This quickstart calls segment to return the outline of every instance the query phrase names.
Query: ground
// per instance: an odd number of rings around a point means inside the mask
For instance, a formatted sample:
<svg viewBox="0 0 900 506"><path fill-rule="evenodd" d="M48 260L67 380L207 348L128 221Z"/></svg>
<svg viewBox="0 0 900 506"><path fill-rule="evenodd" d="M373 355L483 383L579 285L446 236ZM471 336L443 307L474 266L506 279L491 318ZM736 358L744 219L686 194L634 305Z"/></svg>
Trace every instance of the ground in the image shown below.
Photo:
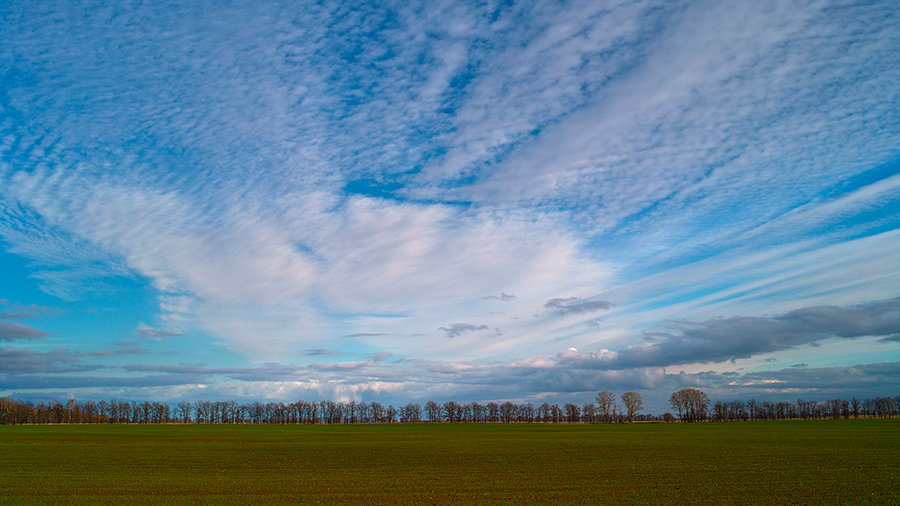
<svg viewBox="0 0 900 506"><path fill-rule="evenodd" d="M49 426L0 426L0 503L174 503L362 502L407 503L535 502L728 503L853 502L900 503L900 419L679 424L589 425L424 424L312 426L108 425Z"/></svg>

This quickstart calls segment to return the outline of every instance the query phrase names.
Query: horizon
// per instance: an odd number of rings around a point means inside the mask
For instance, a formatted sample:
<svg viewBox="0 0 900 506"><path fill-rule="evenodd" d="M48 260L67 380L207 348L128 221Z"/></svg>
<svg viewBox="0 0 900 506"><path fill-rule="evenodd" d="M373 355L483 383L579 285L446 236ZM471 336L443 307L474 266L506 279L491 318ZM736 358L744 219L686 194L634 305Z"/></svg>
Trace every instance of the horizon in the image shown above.
<svg viewBox="0 0 900 506"><path fill-rule="evenodd" d="M271 401L442 402L587 403L600 391L641 393L646 413L663 413L674 390L697 387L715 400L794 401L896 396L900 389L900 6L887 0L864 5L765 1L755 2L583 2L518 5L468 2L312 5L279 2L151 5L129 2L67 6L6 2L0 11L0 395L26 400Z"/></svg>

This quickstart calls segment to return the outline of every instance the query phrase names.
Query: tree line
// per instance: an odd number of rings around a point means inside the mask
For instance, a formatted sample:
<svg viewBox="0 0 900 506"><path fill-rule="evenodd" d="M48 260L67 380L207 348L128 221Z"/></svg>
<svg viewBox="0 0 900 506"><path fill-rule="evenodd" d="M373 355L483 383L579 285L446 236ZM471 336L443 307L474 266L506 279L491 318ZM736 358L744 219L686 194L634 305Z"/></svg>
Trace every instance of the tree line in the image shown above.
<svg viewBox="0 0 900 506"><path fill-rule="evenodd" d="M313 424L441 422L450 423L589 423L734 421L759 420L894 417L900 416L900 396L844 400L810 401L799 399L795 402L743 401L719 401L711 404L709 397L700 390L688 388L675 391L668 400L675 414L667 412L659 415L641 413L644 404L638 392L626 392L620 396L608 390L598 393L594 403L541 404L504 402L468 403L429 401L423 405L411 403L396 407L375 402L296 401L292 403L274 402L198 401L192 402L182 401L175 404L114 400L25 403L8 397L0 398L0 424L132 423L137 424L181 423L220 424Z"/></svg>

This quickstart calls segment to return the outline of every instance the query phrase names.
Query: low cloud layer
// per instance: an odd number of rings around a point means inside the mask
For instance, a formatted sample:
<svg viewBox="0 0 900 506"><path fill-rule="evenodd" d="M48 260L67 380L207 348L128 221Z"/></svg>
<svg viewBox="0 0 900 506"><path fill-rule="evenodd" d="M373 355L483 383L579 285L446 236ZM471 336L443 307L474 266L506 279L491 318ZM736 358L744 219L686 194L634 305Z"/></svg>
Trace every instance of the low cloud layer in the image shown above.
<svg viewBox="0 0 900 506"><path fill-rule="evenodd" d="M0 369L0 386L26 391L56 388L97 388L134 398L193 399L323 399L390 402L396 404L431 400L545 402L591 402L599 390L612 390L619 393L630 390L643 392L647 410L658 414L669 409L666 400L671 391L687 387L704 389L714 400L747 399L751 398L795 401L798 397L811 400L895 395L900 387L900 361L836 367L791 367L773 371L672 373L658 366L625 370L598 370L566 353L552 358L502 364L442 363L423 361L384 361L382 356L354 362L320 363L304 367L269 364L256 367L207 367L192 365L173 366L144 364L125 366L127 372L142 374L126 377L112 375L94 376L57 374L43 375L37 371L46 369L46 362L69 362L73 357L62 351L45 356L30 368L32 373L10 373ZM59 368L52 369L55 373L76 372L73 366L69 371Z"/></svg>

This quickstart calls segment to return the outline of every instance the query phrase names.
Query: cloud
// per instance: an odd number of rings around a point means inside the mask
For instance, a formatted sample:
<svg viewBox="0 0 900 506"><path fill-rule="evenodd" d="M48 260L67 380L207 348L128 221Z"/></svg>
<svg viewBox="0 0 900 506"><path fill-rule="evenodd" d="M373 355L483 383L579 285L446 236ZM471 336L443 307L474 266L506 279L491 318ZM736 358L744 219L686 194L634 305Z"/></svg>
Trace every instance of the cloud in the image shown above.
<svg viewBox="0 0 900 506"><path fill-rule="evenodd" d="M359 332L357 333L348 334L344 337L374 337L387 335L386 333L376 332Z"/></svg>
<svg viewBox="0 0 900 506"><path fill-rule="evenodd" d="M900 362L864 364L857 365L814 368L789 368L777 371L764 371L747 373L729 381L726 386L742 388L751 388L763 385L775 385L789 393L793 389L805 390L817 396L829 394L842 396L850 395L861 396L895 395L900 383Z"/></svg>
<svg viewBox="0 0 900 506"><path fill-rule="evenodd" d="M41 184L19 186L41 194L32 196L42 207L42 221L61 220L115 249L151 281L160 295L161 320L177 328L189 321L198 323L205 331L226 341L231 349L261 361L313 347L321 337L353 334L412 335L439 328L446 318L445 312L478 318L483 294L500 285L515 288L518 299L507 302L527 305L546 297L546 291L575 285L598 285L610 275L607 266L580 255L574 238L550 219L493 213L467 212L451 206L388 202L354 196L340 204L323 196L321 201L299 192L240 211L241 203L221 217L222 209L201 204L191 208L176 192L161 193L140 188L90 183L94 196L49 182ZM99 215L83 221L70 211L96 199L109 203L110 210L96 209ZM142 326L137 332L144 337L162 338L182 331ZM376 315L417 314L414 322L374 321ZM206 222L200 235L180 236L172 231L191 230L195 222ZM454 300L453 306L435 307L434 299ZM65 192L71 201L51 198ZM335 314L346 315L343 324L337 324ZM247 234L258 236L259 241L248 241ZM261 333L270 339L255 339Z"/></svg>
<svg viewBox="0 0 900 506"><path fill-rule="evenodd" d="M584 322L584 323L587 328L594 329L601 327L602 323L602 319L591 319Z"/></svg>
<svg viewBox="0 0 900 506"><path fill-rule="evenodd" d="M596 312L608 309L614 305L609 302L597 300L584 300L577 297L569 297L567 298L554 298L547 301L544 306L547 310L544 314L555 316L564 316L572 314L582 314Z"/></svg>
<svg viewBox="0 0 900 506"><path fill-rule="evenodd" d="M0 376L0 386L8 389L23 390L58 388L68 389L77 388L101 388L108 389L120 387L143 388L161 386L196 385L198 377L186 375L182 376L176 375L161 375L138 377L100 376L59 376L55 375L46 377L34 376Z"/></svg>
<svg viewBox="0 0 900 506"><path fill-rule="evenodd" d="M476 325L465 323L454 323L447 326L440 327L439 330L444 331L447 337L450 338L457 337L463 334L488 329L487 325Z"/></svg>
<svg viewBox="0 0 900 506"><path fill-rule="evenodd" d="M114 349L106 349L87 352L88 355L95 356L105 356L128 355L140 355L148 353L148 350L137 346L132 346L130 347L121 347Z"/></svg>
<svg viewBox="0 0 900 506"><path fill-rule="evenodd" d="M134 331L139 337L150 339L163 339L171 337L176 337L185 336L186 334L181 332L163 329L153 328L142 324Z"/></svg>
<svg viewBox="0 0 900 506"><path fill-rule="evenodd" d="M18 306L0 311L0 319L24 319L40 317L53 317L61 315L63 312L60 308L36 305L26 305L24 306Z"/></svg>
<svg viewBox="0 0 900 506"><path fill-rule="evenodd" d="M817 306L798 309L773 317L740 316L697 322L676 322L669 326L678 332L654 333L655 341L646 344L629 346L610 356L592 358L600 367L617 368L661 366L699 362L719 362L787 349L806 344L812 344L832 337L851 338L900 334L900 298L874 301L849 307Z"/></svg>
<svg viewBox="0 0 900 506"><path fill-rule="evenodd" d="M16 348L8 346L0 349L0 372L10 374L19 374L28 373L43 374L77 372L94 370L103 367L98 365L80 364L77 355L66 349L58 349L45 352L34 351L27 348Z"/></svg>
<svg viewBox="0 0 900 506"><path fill-rule="evenodd" d="M245 372L253 369L228 367L212 368L196 365L166 365L144 364L131 364L123 366L123 369L127 371L150 372L158 372L182 374L202 374L206 375L219 374L229 374Z"/></svg>
<svg viewBox="0 0 900 506"><path fill-rule="evenodd" d="M681 237L717 235L729 228L713 217L716 213L731 212L732 224L771 215L764 208L815 198L820 181L802 168L818 167L838 179L887 160L894 114L885 114L886 103L871 104L877 109L865 111L865 94L885 87L890 78L859 78L871 72L858 53L851 57L840 50L854 39L844 24L857 15L867 19L866 31L879 40L895 39L890 24L878 19L885 7L857 10L851 7L837 15L822 5L790 6L773 2L693 4L673 12L662 8L657 17L644 13L638 22L653 26L653 37L640 37L641 28L624 33L618 53L624 56L619 76L602 79L602 89L550 124L537 126L519 119L517 135L486 136L485 142L511 145L501 163L485 163L482 177L459 196L486 204L500 202L524 205L558 205L561 200L574 207L585 225L601 233L659 239L664 248L678 244ZM825 100L821 94L833 85L843 89L841 105L885 126L887 130L875 135L860 122L835 122L811 105ZM856 155L829 150L826 139L801 128L811 121L824 121L835 127L826 134L829 140L850 139ZM887 70L894 61L880 42L861 51ZM779 173L779 181L791 180L794 184L776 188L757 183L775 168L791 167L790 174ZM810 30L822 30L842 43L822 45L804 36ZM732 203L737 194L758 197L735 211ZM568 48L567 61L578 61L583 42ZM807 141L823 146L822 151L802 148ZM706 222L717 222L715 229L689 226ZM823 169L832 154L843 161ZM606 19L615 18L628 8L613 9ZM526 130L540 127L540 135L526 136ZM494 153L484 149L478 157L486 160ZM510 94L505 88L497 85L495 95ZM786 56L803 54L803 64ZM773 12L778 12L779 23L771 23ZM470 157L463 164L479 167ZM820 70L834 69L826 78ZM503 107L502 95L495 107Z"/></svg>
<svg viewBox="0 0 900 506"><path fill-rule="evenodd" d="M23 311L15 311L5 310L0 313L0 319L23 319L33 317L30 313Z"/></svg>
<svg viewBox="0 0 900 506"><path fill-rule="evenodd" d="M293 366L288 366L272 363L268 363L258 367L208 367L197 365L168 365L146 364L132 364L123 366L124 370L131 372L151 372L185 376L190 379L189 383L197 383L210 382L214 376L222 376L240 382L275 381L297 381L310 377L310 368Z"/></svg>
<svg viewBox="0 0 900 506"><path fill-rule="evenodd" d="M517 296L513 294L508 294L504 292L501 292L500 296L494 295L485 296L483 299L488 300L509 301L516 300Z"/></svg>
<svg viewBox="0 0 900 506"><path fill-rule="evenodd" d="M702 388L715 399L746 399L753 396L760 400L794 400L798 397L824 399L834 395L865 397L876 395L891 395L900 384L900 363L865 364L846 367L804 368L794 367L773 371L706 371L694 373L667 373L663 366L615 370L600 369L581 352L570 349L553 357L498 363L468 362L441 362L410 359L387 361L387 356L370 356L367 360L335 363L323 363L302 367L270 363L255 367L209 367L194 365L135 364L123 367L128 372L161 374L126 378L116 377L36 377L33 382L9 376L2 378L3 384L16 389L56 388L84 386L107 388L173 386L164 397L170 399L184 397L189 390L193 398L210 399L222 398L294 400L298 399L378 400L395 403L432 400L544 402L590 402L598 390L609 389L616 391L638 390L644 394L647 410L657 413L668 409L667 398L672 391L687 387ZM160 390L143 391L144 398L151 392L160 396Z"/></svg>
<svg viewBox="0 0 900 506"><path fill-rule="evenodd" d="M316 349L307 349L305 352L306 355L311 356L330 356L337 355L338 352L328 349L318 348Z"/></svg>
<svg viewBox="0 0 900 506"><path fill-rule="evenodd" d="M50 334L31 327L12 322L0 321L0 341L9 341L21 339L25 339L29 340L47 336Z"/></svg>

